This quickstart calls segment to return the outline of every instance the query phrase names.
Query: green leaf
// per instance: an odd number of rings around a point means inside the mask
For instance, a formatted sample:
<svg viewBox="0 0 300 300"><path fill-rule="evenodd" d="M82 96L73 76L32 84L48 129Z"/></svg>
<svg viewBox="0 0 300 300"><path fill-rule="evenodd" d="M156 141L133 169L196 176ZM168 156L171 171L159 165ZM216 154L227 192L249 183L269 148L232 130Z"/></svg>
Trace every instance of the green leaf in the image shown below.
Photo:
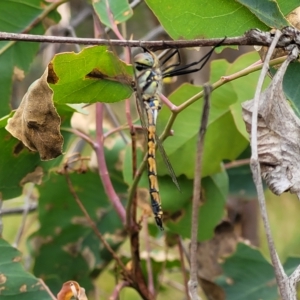
<svg viewBox="0 0 300 300"><path fill-rule="evenodd" d="M253 14L257 16L257 18L267 25L268 27L272 27L280 29L286 26L290 25L286 19L284 17L278 6L277 2L274 0L237 0L237 2L238 2L249 9Z"/></svg>
<svg viewBox="0 0 300 300"><path fill-rule="evenodd" d="M110 7L107 7L106 1L102 0L93 0L93 6L98 17L103 24L108 27L112 28L112 21L116 24L122 23L128 20L133 14L133 12L127 0L108 0L108 6ZM108 14L112 14L112 19L111 21Z"/></svg>
<svg viewBox="0 0 300 300"><path fill-rule="evenodd" d="M88 47L84 49L79 53L64 53L56 55L50 64L50 70L51 81L50 86L54 92L54 102L58 104L75 103L85 103L106 102L110 103L123 100L129 97L133 92L130 86L133 72L132 67L119 60L112 52L108 51L106 46L96 46L94 47ZM121 77L127 84L119 83Z"/></svg>
<svg viewBox="0 0 300 300"><path fill-rule="evenodd" d="M245 137L236 126L237 122L236 116L231 111L231 105L237 101L237 96L230 82L213 91L211 98L211 106L209 114L209 122L205 142L202 175L204 177L221 171L220 170L223 159L233 160L244 150L248 142ZM179 113L172 128L175 134L169 138L164 142L164 146L177 176L182 174L192 179L194 175L194 169L197 137L200 125L200 120L202 112L202 99L189 106ZM168 98L176 105L182 104L190 98L202 90L202 88L194 86L185 83ZM225 60L217 60L212 63L211 68L211 82L217 81L220 77L224 75L229 65ZM158 117L158 132L162 131L162 124L166 124L170 114L167 108L163 108ZM158 156L158 174L167 174L167 170ZM184 159L178 159L178 157L184 157ZM215 150L217 144L218 151Z"/></svg>
<svg viewBox="0 0 300 300"><path fill-rule="evenodd" d="M240 77L231 82L231 85L234 91L237 96L237 102L230 106L230 109L234 119L236 126L239 131L248 141L249 135L246 130L244 122L242 118L242 112L241 103L245 101L253 98L258 80L259 75L259 71L258 71L247 74L246 76ZM250 66L257 61L259 57L256 51L253 51L240 56L231 64L228 67L225 73L225 76L230 76ZM264 84L264 89L269 84L270 80L269 78L266 78Z"/></svg>
<svg viewBox="0 0 300 300"><path fill-rule="evenodd" d="M5 117L0 118L0 128L4 128L7 124L9 118L10 118L14 115L14 111L11 111L9 115L3 116Z"/></svg>
<svg viewBox="0 0 300 300"><path fill-rule="evenodd" d="M269 28L247 9L235 1L212 0L203 2L204 1L194 0L186 1L180 0L176 1L170 0L159 1L153 0L146 0L147 4L156 16L169 35L174 39L193 39L198 38L229 37L242 35L248 30L252 28L258 28L262 30L268 30Z"/></svg>
<svg viewBox="0 0 300 300"><path fill-rule="evenodd" d="M12 81L14 70L16 67L26 72L28 72L31 63L39 48L39 43L18 42L10 41L11 42L1 41L0 44L0 83L1 89L0 104L0 116L4 116L10 112L9 102L11 97ZM54 5L55 4L49 4L42 0L8 0L4 1L0 1L0 27L2 31L19 33L22 32L42 14L45 10ZM45 29L41 22L39 23L27 33L44 35ZM59 19L59 14L55 11L48 13L48 17L52 18L56 23Z"/></svg>
<svg viewBox="0 0 300 300"><path fill-rule="evenodd" d="M73 279L77 281L88 290L92 288L92 284L90 274L98 275L112 259L111 255L99 241L70 192L64 176L53 174L38 188L40 193L39 206L39 214L40 228L31 238L32 250L36 257L34 271L37 276L43 276L50 288L57 292L65 281ZM98 229L105 237L112 248L116 250L123 242L125 238L124 228L119 217L108 200L98 174L89 171L83 174L70 173L70 178L78 196L92 219L96 224ZM117 165L121 149L121 143L118 139L106 153L107 161L109 172L114 187L118 195L126 195L127 189Z"/></svg>
<svg viewBox="0 0 300 300"><path fill-rule="evenodd" d="M300 89L298 83L300 79L300 64L297 60L289 65L285 74L284 73L283 85L283 89L286 96L292 103L292 107L297 115L300 116L299 111L300 113Z"/></svg>
<svg viewBox="0 0 300 300"><path fill-rule="evenodd" d="M253 181L253 176L249 164L247 164L242 166L233 168L227 169L227 173L229 177L229 186L230 194L239 197L243 197L241 198L251 200L257 197L257 193L255 185ZM250 159L251 153L250 144L244 151L236 160L245 159Z"/></svg>
<svg viewBox="0 0 300 300"><path fill-rule="evenodd" d="M204 203L199 209L199 222L198 241L202 241L207 240L213 237L215 227L220 221L224 212L224 207L228 192L228 180L226 172L222 172L202 179L202 192ZM192 198L190 198L188 202L179 202L182 206L181 212L176 214L173 218L165 222L169 230L178 234L185 238L190 238L191 226L192 202ZM165 198L164 202L173 200L170 196ZM192 188L192 181L191 186Z"/></svg>
<svg viewBox="0 0 300 300"><path fill-rule="evenodd" d="M24 177L29 173L33 172L38 165L40 161L39 154L31 152L23 146L21 142L13 137L2 127L0 130L0 139L1 143L0 152L0 164L1 168L0 177L0 191L3 200L12 198L16 197L20 195L22 191L22 187L21 182Z"/></svg>
<svg viewBox="0 0 300 300"><path fill-rule="evenodd" d="M237 95L238 103L241 103L247 100L254 98L255 91L260 73L260 70L250 73L245 76L240 77L231 82L231 86L232 86L236 95ZM232 64L230 64L226 70L225 75L229 76L246 68L250 66L260 60L260 58L257 52L253 51L242 55L237 58ZM270 78L266 77L264 84L264 88L266 88L270 82Z"/></svg>
<svg viewBox="0 0 300 300"><path fill-rule="evenodd" d="M18 299L27 300L37 299L42 300L50 300L52 299L45 290L41 284L38 279L31 274L25 271L23 267L20 262L21 260L21 253L15 248L11 246L4 240L0 238L0 279L0 290L1 300L20 300Z"/></svg>
<svg viewBox="0 0 300 300"><path fill-rule="evenodd" d="M223 270L224 272L222 276L218 278L216 282L226 291L226 299L235 300L251 300L256 299L273 300L278 298L276 279L274 275L274 269L270 263L263 257L260 251L245 244L239 243L235 253L227 259L223 265ZM288 276L292 273L292 272L300 263L300 258L291 258L285 263L284 268Z"/></svg>
<svg viewBox="0 0 300 300"><path fill-rule="evenodd" d="M288 0L290 1L282 0L277 0L278 5L280 8L280 9L285 16L295 9L299 6L299 1L297 0Z"/></svg>

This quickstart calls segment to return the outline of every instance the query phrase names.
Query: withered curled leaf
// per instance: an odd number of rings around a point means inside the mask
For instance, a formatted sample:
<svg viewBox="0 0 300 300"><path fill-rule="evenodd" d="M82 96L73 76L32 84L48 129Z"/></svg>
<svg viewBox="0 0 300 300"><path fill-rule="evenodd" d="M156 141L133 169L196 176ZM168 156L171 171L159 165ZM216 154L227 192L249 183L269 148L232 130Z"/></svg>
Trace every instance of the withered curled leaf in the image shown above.
<svg viewBox="0 0 300 300"><path fill-rule="evenodd" d="M275 75L272 81L266 90L262 92L259 100L258 113L257 144L258 142L258 157L261 168L261 174L270 189L274 194L279 195L286 191L296 194L300 199L300 120L295 114L285 96L283 90L283 77L290 62L298 57L299 50L295 47L290 53ZM242 103L243 112L243 116L248 133L251 134L251 122L253 107L253 99Z"/></svg>
<svg viewBox="0 0 300 300"><path fill-rule="evenodd" d="M85 293L85 289L81 287L80 286L76 281L68 281L64 283L61 289L57 295L57 300L75 299L82 300L88 300L88 299Z"/></svg>
<svg viewBox="0 0 300 300"><path fill-rule="evenodd" d="M40 155L41 160L49 160L59 156L62 152L63 138L60 132L60 128L61 120L53 104L53 92L47 82L48 70L47 68L42 77L32 83L27 92L24 96L20 105L13 117L9 119L6 128L12 135L23 142L26 147L33 151L38 151Z"/></svg>

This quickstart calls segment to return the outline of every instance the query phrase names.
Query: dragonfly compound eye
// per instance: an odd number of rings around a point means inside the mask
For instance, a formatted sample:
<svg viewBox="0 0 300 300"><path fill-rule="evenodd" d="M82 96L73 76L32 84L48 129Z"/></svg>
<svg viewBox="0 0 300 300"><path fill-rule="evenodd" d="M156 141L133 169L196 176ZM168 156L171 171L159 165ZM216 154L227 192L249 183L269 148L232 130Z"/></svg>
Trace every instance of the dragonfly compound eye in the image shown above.
<svg viewBox="0 0 300 300"><path fill-rule="evenodd" d="M134 62L135 68L139 71L145 70L153 67L154 63L154 60L151 54L146 52L147 53L143 53L137 54L134 58Z"/></svg>

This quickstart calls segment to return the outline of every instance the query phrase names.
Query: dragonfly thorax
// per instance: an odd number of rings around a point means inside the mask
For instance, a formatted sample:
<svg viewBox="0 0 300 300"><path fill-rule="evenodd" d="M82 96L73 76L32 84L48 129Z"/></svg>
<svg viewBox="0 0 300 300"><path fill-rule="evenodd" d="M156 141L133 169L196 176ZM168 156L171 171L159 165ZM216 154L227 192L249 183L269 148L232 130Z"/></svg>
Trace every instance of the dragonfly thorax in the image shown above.
<svg viewBox="0 0 300 300"><path fill-rule="evenodd" d="M149 51L150 52L140 53L134 57L134 66L137 79L138 88L140 89L140 93L149 95L151 96L161 92L162 82L162 73L160 67L159 61L156 55Z"/></svg>

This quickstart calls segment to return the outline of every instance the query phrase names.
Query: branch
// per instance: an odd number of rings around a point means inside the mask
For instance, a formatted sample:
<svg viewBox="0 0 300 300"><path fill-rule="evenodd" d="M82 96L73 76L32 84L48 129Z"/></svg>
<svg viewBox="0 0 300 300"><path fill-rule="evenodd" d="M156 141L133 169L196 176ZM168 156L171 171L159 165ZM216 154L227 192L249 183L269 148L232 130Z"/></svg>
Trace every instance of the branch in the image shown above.
<svg viewBox="0 0 300 300"><path fill-rule="evenodd" d="M192 213L191 245L190 250L191 256L190 279L188 283L189 293L192 300L196 300L201 299L198 295L197 291L198 285L198 265L197 261L198 231L198 224L199 206L203 201L201 194L201 182L202 160L204 145L204 139L208 122L208 118L210 105L209 100L212 89L211 85L208 84L203 86L204 96L204 101L202 115L197 144L196 163L195 167L194 186L193 194Z"/></svg>
<svg viewBox="0 0 300 300"><path fill-rule="evenodd" d="M57 300L56 298L50 290L43 280L43 279L40 278L39 281L40 283L51 298L53 300Z"/></svg>
<svg viewBox="0 0 300 300"><path fill-rule="evenodd" d="M176 236L177 240L177 244L179 252L180 262L181 270L183 278L185 294L186 294L186 299L190 299L189 298L188 281L187 274L185 266L184 254L182 241L180 236L178 235Z"/></svg>
<svg viewBox="0 0 300 300"><path fill-rule="evenodd" d="M176 47L177 48L204 47L214 46L220 43L224 39L222 38L183 40L173 40L149 41L131 40L105 39L83 38L67 37L49 36L26 34L0 32L0 40L35 42L60 43L71 44L98 45L136 47L142 47L149 48L153 50L172 48ZM245 45L253 45L270 46L273 40L274 36L271 32L264 32L254 29L247 32L242 36L226 38L222 43L223 46L236 45L240 46ZM290 27L283 28L283 36L275 46L281 48L285 47L293 43L299 43L298 37L300 34L297 29Z"/></svg>
<svg viewBox="0 0 300 300"><path fill-rule="evenodd" d="M109 298L109 300L115 300L119 299L120 294L121 290L125 287L130 286L128 282L123 281L119 283L118 283L115 288L112 294Z"/></svg>
<svg viewBox="0 0 300 300"><path fill-rule="evenodd" d="M94 149L96 153L98 165L99 174L102 181L105 192L113 206L120 218L123 224L125 224L126 217L126 213L121 201L119 197L116 193L111 181L107 167L104 151L104 147L103 122L103 111L104 107L102 103L96 103L96 141Z"/></svg>
<svg viewBox="0 0 300 300"><path fill-rule="evenodd" d="M269 69L269 62L272 54L282 34L279 30L276 30L275 36L266 56L260 76L257 85L254 98L252 117L251 132L251 151L252 153L250 163L251 170L253 174L253 179L256 187L261 213L262 218L266 235L271 258L272 263L274 268L277 284L279 288L282 299L287 300L292 298L288 298L288 290L286 284L287 278L277 254L272 236L267 213L263 185L262 186L261 172L258 155L257 135L258 107L263 83Z"/></svg>
<svg viewBox="0 0 300 300"><path fill-rule="evenodd" d="M227 169L229 169L239 167L245 165L249 165L250 161L250 159L248 158L244 159L243 159L232 161L228 163L224 164L224 168Z"/></svg>

